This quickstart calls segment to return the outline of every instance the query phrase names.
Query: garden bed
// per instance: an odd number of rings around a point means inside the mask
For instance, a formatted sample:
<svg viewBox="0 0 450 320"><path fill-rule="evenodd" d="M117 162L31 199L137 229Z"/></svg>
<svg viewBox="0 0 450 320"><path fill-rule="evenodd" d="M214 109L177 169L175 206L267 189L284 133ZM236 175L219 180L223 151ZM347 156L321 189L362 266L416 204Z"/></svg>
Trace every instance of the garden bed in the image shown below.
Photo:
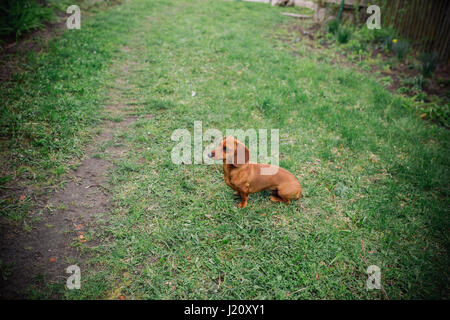
<svg viewBox="0 0 450 320"><path fill-rule="evenodd" d="M420 48L415 46L406 50L404 57L398 58L392 45L401 41L407 41L398 39L393 30L370 30L365 27L359 29L348 25L340 28L345 29L348 34L343 35L344 39L340 41L338 30L332 31L329 25L321 25L304 21L300 22L294 21L288 25L288 32L293 32L296 36L290 37L288 41L295 40L300 36L308 46L317 50L327 50L333 57L334 62L338 61L348 67L355 68L361 71L375 74L381 83L391 92L409 97L421 118L430 120L446 127L450 127L449 117L450 113L450 69L448 64L440 62L430 76L423 76L423 64L420 59ZM388 45L388 41L394 42Z"/></svg>

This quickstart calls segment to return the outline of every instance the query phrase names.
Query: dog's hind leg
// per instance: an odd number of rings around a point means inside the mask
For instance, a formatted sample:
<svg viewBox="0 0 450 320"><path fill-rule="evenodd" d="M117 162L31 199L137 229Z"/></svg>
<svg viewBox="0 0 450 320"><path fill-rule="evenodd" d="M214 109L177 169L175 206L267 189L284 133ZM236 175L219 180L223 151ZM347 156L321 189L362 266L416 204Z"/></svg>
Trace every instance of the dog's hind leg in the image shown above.
<svg viewBox="0 0 450 320"><path fill-rule="evenodd" d="M285 200L281 197L279 196L278 191L279 190L276 189L272 190L271 195L269 198L271 201L276 202L285 202Z"/></svg>

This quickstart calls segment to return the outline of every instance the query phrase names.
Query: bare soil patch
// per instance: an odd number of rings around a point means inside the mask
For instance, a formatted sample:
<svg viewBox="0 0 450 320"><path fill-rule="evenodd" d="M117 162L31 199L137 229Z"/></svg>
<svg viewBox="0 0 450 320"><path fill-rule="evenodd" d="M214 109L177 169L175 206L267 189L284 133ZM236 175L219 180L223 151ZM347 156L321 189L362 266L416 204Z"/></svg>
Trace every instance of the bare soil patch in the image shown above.
<svg viewBox="0 0 450 320"><path fill-rule="evenodd" d="M126 150L112 146L105 151L108 155L108 159L94 157L101 143L114 139L114 134L121 130L126 130L126 127L135 121L136 117L130 117L121 122L106 121L103 125L102 132L93 141L79 167L67 176L65 186L49 196L46 200L40 199L43 204L35 206L34 213L42 211L38 222L33 223L31 231L25 232L22 225L13 225L5 221L0 222L0 249L1 261L7 265L10 276L0 280L1 293L0 298L23 298L30 286L38 289L52 283L60 283L69 276L65 271L69 265L76 264L83 270L84 259L80 254L80 245L89 245L89 231L97 218L107 219L107 213L111 205L108 190L107 172L113 165L110 159L119 158Z"/></svg>
<svg viewBox="0 0 450 320"><path fill-rule="evenodd" d="M55 186L55 191L48 194L37 194L30 190L25 190L14 183L15 187L10 187L6 192L24 194L33 199L33 207L31 216L35 218L31 225L31 230L25 231L22 224L0 219L0 258L3 277L0 278L0 299L20 299L28 296L33 289L42 292L52 292L48 298L58 298L63 285L70 275L65 271L68 266L75 264L83 270L87 259L82 254L82 246L90 246L90 232L94 229L97 219L108 220L108 213L112 205L109 192L108 171L114 166L113 162L126 154L127 148L120 143L119 132L126 130L138 117L130 114L133 108L125 103L121 93L132 89L125 85L129 66L120 66L120 75L115 82L121 84L121 90L113 89L109 94L114 102L104 107L105 115L119 117L122 121L104 121L100 127L100 133L94 137L78 167L65 177L60 186ZM98 157L100 146L107 142L110 146L101 152L102 157ZM48 290L48 285L59 285L59 290Z"/></svg>

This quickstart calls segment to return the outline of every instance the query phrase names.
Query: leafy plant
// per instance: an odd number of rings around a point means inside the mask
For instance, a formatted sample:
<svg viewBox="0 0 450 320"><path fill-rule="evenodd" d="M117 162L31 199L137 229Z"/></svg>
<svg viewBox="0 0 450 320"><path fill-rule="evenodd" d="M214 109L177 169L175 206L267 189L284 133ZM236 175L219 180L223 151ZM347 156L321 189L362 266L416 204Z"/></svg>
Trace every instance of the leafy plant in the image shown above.
<svg viewBox="0 0 450 320"><path fill-rule="evenodd" d="M337 19L332 19L334 20L329 21L327 25L327 32L332 34L336 35L339 29L339 20Z"/></svg>
<svg viewBox="0 0 450 320"><path fill-rule="evenodd" d="M422 63L422 75L427 78L431 76L437 67L439 62L439 57L437 53L433 52L434 53L422 53L419 58L419 59Z"/></svg>
<svg viewBox="0 0 450 320"><path fill-rule="evenodd" d="M369 32L372 37L372 41L375 42L382 43L386 43L387 40L390 39L391 43L394 38L396 38L396 33L393 27L388 27L379 29L374 29L372 30L368 29Z"/></svg>
<svg viewBox="0 0 450 320"><path fill-rule="evenodd" d="M44 21L51 21L54 16L53 10L50 8L40 6L37 1L29 0L10 0L0 4L0 11L3 16L0 20L0 36L8 36L13 35L17 40L22 34L31 30L41 28Z"/></svg>
<svg viewBox="0 0 450 320"><path fill-rule="evenodd" d="M346 45L346 48L359 54L367 51L367 43L359 41L360 40L355 39L351 39Z"/></svg>
<svg viewBox="0 0 450 320"><path fill-rule="evenodd" d="M409 42L405 40L401 40L393 39L392 42L392 48L396 55L396 56L399 60L403 60L407 53L409 49Z"/></svg>
<svg viewBox="0 0 450 320"><path fill-rule="evenodd" d="M426 82L426 81L422 75L421 75L410 78L407 78L400 81L401 84L404 85L410 86L415 89L420 90L418 91L422 90Z"/></svg>
<svg viewBox="0 0 450 320"><path fill-rule="evenodd" d="M346 43L350 40L351 36L351 32L349 29L342 27L343 28L339 28L339 29L336 36L337 36L337 41L342 44Z"/></svg>
<svg viewBox="0 0 450 320"><path fill-rule="evenodd" d="M410 88L406 87L401 87L396 91L399 93L401 93L406 94L410 92Z"/></svg>
<svg viewBox="0 0 450 320"><path fill-rule="evenodd" d="M382 42L387 52L390 52L392 50L393 46L393 42L396 37L394 35L390 35L383 38Z"/></svg>
<svg viewBox="0 0 450 320"><path fill-rule="evenodd" d="M391 77L389 76L387 76L380 79L380 80L382 84L386 87L389 87L392 83L393 81Z"/></svg>
<svg viewBox="0 0 450 320"><path fill-rule="evenodd" d="M426 118L438 123L447 128L450 128L450 104L434 103L433 103L426 105L422 106L419 110L420 113L421 111L421 118Z"/></svg>

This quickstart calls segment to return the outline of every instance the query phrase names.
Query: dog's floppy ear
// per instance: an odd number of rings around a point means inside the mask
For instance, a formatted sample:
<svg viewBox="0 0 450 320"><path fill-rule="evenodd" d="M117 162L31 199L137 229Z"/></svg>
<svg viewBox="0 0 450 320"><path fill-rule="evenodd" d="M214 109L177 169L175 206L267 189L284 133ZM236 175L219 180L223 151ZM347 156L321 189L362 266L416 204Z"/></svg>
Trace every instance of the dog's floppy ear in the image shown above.
<svg viewBox="0 0 450 320"><path fill-rule="evenodd" d="M235 145L234 152L233 164L235 167L239 167L249 162L249 150L245 145L240 142L236 140L235 139L234 144Z"/></svg>

